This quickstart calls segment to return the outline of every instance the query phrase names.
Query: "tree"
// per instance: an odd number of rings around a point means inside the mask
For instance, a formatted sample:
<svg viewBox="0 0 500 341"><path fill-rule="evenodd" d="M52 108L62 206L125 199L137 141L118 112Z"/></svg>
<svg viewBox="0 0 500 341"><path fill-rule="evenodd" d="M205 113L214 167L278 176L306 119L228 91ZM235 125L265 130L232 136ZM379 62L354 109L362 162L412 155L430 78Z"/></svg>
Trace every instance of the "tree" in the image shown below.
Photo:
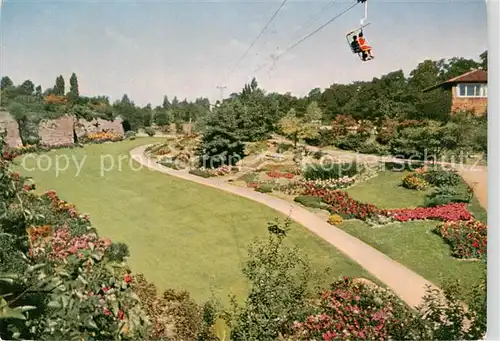
<svg viewBox="0 0 500 341"><path fill-rule="evenodd" d="M200 166L207 168L216 168L222 165L234 165L244 157L244 145L242 141L244 140L245 129L241 128L244 123L241 114L243 111L243 106L241 102L235 101L224 101L220 107L216 108L212 116L207 120L205 130L202 138L202 142L196 152L199 157L200 162Z"/></svg>
<svg viewBox="0 0 500 341"><path fill-rule="evenodd" d="M283 225L276 221L268 223L268 241L255 242L250 245L248 253L248 261L244 264L243 272L250 284L250 290L243 307L239 308L233 299L234 322L231 328L231 339L238 340L277 340L280 335L288 334L291 330L293 322L306 317L311 311L308 299L312 297L311 288L311 283L313 276L307 257L296 247L292 248L287 246L284 241L290 229L290 221L288 218Z"/></svg>
<svg viewBox="0 0 500 341"><path fill-rule="evenodd" d="M480 65L482 69L487 71L488 69L488 50L485 50L480 56L481 61Z"/></svg>
<svg viewBox="0 0 500 341"><path fill-rule="evenodd" d="M75 103L78 100L79 96L79 90L78 81L77 77L75 73L72 73L71 77L70 78L70 90L68 95L68 99L71 103Z"/></svg>
<svg viewBox="0 0 500 341"><path fill-rule="evenodd" d="M53 90L55 95L62 96L66 95L65 94L65 83L64 79L62 75L61 75L56 78L56 80L55 85Z"/></svg>
<svg viewBox="0 0 500 341"><path fill-rule="evenodd" d="M278 124L280 129L284 134L292 139L294 143L294 148L298 147L297 146L297 142L301 139L313 139L317 137L319 133L319 124L311 119L316 118L318 113L317 109L313 106L308 110L312 111L310 117L309 115L302 118L297 117L295 110L291 109L286 116L281 119Z"/></svg>
<svg viewBox="0 0 500 341"><path fill-rule="evenodd" d="M168 99L167 95L165 95L163 99L162 108L165 109L170 109L172 105L171 104Z"/></svg>
<svg viewBox="0 0 500 341"><path fill-rule="evenodd" d="M32 95L35 90L35 86L31 80L27 80L23 82L20 87L20 92L25 95Z"/></svg>
<svg viewBox="0 0 500 341"><path fill-rule="evenodd" d="M1 78L0 85L0 89L2 89L2 90L9 87L13 87L14 85L13 81L7 76L5 76Z"/></svg>

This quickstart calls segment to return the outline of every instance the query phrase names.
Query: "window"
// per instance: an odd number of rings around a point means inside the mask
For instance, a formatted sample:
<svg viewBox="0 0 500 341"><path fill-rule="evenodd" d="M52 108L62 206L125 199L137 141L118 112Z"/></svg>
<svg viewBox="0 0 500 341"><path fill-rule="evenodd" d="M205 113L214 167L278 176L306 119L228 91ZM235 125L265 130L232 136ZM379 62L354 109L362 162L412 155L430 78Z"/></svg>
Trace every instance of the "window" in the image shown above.
<svg viewBox="0 0 500 341"><path fill-rule="evenodd" d="M458 97L487 97L487 84L469 84L463 83L465 84L459 84L457 85L456 94Z"/></svg>

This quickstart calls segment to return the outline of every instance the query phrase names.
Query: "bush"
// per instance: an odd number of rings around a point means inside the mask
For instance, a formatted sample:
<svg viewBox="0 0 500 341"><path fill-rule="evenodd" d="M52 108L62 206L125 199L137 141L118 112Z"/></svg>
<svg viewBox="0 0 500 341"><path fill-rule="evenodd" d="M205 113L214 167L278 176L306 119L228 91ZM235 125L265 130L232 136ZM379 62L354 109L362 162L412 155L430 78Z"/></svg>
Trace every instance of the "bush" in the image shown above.
<svg viewBox="0 0 500 341"><path fill-rule="evenodd" d="M280 154L290 150L294 149L294 146L292 144L286 143L279 143L277 147L277 153L281 153Z"/></svg>
<svg viewBox="0 0 500 341"><path fill-rule="evenodd" d="M431 193L426 196L424 204L425 207L433 207L447 204L457 202L464 202L469 203L470 199L467 194L459 191L457 187L445 186L441 187L437 187Z"/></svg>
<svg viewBox="0 0 500 341"><path fill-rule="evenodd" d="M384 156L390 154L388 148L382 145L381 145L374 141L367 141L358 147L357 152L365 154L369 154L380 155Z"/></svg>
<svg viewBox="0 0 500 341"><path fill-rule="evenodd" d="M309 195L301 195L294 198L294 201L299 203L306 207L322 209L327 208L327 206L322 200L320 197Z"/></svg>
<svg viewBox="0 0 500 341"><path fill-rule="evenodd" d="M131 139L136 137L136 132L131 130L124 133L126 134L124 135L125 139Z"/></svg>
<svg viewBox="0 0 500 341"><path fill-rule="evenodd" d="M158 164L176 170L184 169L179 165L179 163L174 160L170 159L166 159L159 161ZM198 175L196 174L190 172L191 174Z"/></svg>
<svg viewBox="0 0 500 341"><path fill-rule="evenodd" d="M472 219L467 221L455 221L445 222L441 224L436 228L436 232L448 242L451 246L453 255L459 258L475 258L480 259L486 257L487 245L487 224Z"/></svg>
<svg viewBox="0 0 500 341"><path fill-rule="evenodd" d="M212 176L208 171L194 168L192 169L190 169L189 172L191 174L205 178L208 178Z"/></svg>
<svg viewBox="0 0 500 341"><path fill-rule="evenodd" d="M156 132L153 128L149 127L146 127L144 131L145 131L145 132L148 136L153 137L156 133Z"/></svg>
<svg viewBox="0 0 500 341"><path fill-rule="evenodd" d="M262 184L255 188L255 190L258 192L263 193L269 193L273 192L273 187L275 187L271 184Z"/></svg>
<svg viewBox="0 0 500 341"><path fill-rule="evenodd" d="M462 180L459 174L454 171L448 170L428 170L423 173L423 178L430 184L434 186L440 187L447 186L457 186Z"/></svg>
<svg viewBox="0 0 500 341"><path fill-rule="evenodd" d="M331 214L328 219L328 223L335 226L342 224L343 220L343 219L340 215L336 214Z"/></svg>
<svg viewBox="0 0 500 341"><path fill-rule="evenodd" d="M319 150L313 153L313 158L317 160L319 160L326 154L323 151Z"/></svg>
<svg viewBox="0 0 500 341"><path fill-rule="evenodd" d="M284 225L274 222L268 224L269 237L267 241L256 241L250 245L248 253L248 261L244 264L243 273L250 282L249 293L245 300L245 304L240 308L233 299L232 317L230 322L231 332L230 340L277 340L280 334L288 334L294 321L304 319L310 312L308 300L312 297L310 290L314 278L306 256L297 247L291 248L283 242L289 231L290 222L288 218Z"/></svg>
<svg viewBox="0 0 500 341"><path fill-rule="evenodd" d="M344 177L352 177L359 173L362 169L362 165L361 165L354 162L350 163L332 163L323 165L319 164L308 164L305 169L303 173L305 179L310 180L319 180L336 179Z"/></svg>
<svg viewBox="0 0 500 341"><path fill-rule="evenodd" d="M289 335L287 340L397 340L419 339L412 331L413 323L415 316L411 309L401 302L398 298L388 291L371 284L358 281L345 277L343 280L339 280L333 283L330 289L323 292L314 305L314 313L308 317L293 324L293 333Z"/></svg>
<svg viewBox="0 0 500 341"><path fill-rule="evenodd" d="M350 134L345 137L341 139L336 142L336 147L340 149L345 150L357 151L364 144L367 139L367 137L362 135L363 134Z"/></svg>

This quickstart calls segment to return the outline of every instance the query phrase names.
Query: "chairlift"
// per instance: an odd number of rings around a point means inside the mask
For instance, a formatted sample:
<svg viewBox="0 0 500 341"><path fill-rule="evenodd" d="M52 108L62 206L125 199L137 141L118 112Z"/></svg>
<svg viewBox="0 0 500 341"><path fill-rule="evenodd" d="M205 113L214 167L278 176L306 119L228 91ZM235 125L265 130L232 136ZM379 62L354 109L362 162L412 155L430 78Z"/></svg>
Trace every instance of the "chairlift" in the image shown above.
<svg viewBox="0 0 500 341"><path fill-rule="evenodd" d="M360 21L360 27L354 29L346 34L346 39L352 52L352 53L357 54L362 61L367 61L372 59L368 59L363 57L364 52L360 49L359 44L354 44L352 39L354 36L358 36L360 35L358 34L363 32L363 28L371 24L369 23L364 24L367 19L368 15L368 4L367 0L357 0L359 4L360 3L364 3L364 13L365 13L364 17Z"/></svg>

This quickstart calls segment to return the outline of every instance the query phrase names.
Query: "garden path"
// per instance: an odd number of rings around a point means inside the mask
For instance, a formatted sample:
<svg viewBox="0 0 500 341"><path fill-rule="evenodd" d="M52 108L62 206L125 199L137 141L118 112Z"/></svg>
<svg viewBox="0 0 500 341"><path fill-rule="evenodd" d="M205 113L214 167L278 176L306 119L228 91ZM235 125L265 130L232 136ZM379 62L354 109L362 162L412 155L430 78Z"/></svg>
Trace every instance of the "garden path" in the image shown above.
<svg viewBox="0 0 500 341"><path fill-rule="evenodd" d="M410 306L414 307L422 303L422 299L426 292L426 286L438 287L434 284L377 250L338 228L331 225L315 214L296 204L246 188L233 186L216 178L202 178L183 171L171 169L160 165L145 155L147 145L133 149L130 153L132 158L142 165L154 170L241 196L268 206L283 214L288 216L293 220L302 225L325 240L359 264L383 283Z"/></svg>

